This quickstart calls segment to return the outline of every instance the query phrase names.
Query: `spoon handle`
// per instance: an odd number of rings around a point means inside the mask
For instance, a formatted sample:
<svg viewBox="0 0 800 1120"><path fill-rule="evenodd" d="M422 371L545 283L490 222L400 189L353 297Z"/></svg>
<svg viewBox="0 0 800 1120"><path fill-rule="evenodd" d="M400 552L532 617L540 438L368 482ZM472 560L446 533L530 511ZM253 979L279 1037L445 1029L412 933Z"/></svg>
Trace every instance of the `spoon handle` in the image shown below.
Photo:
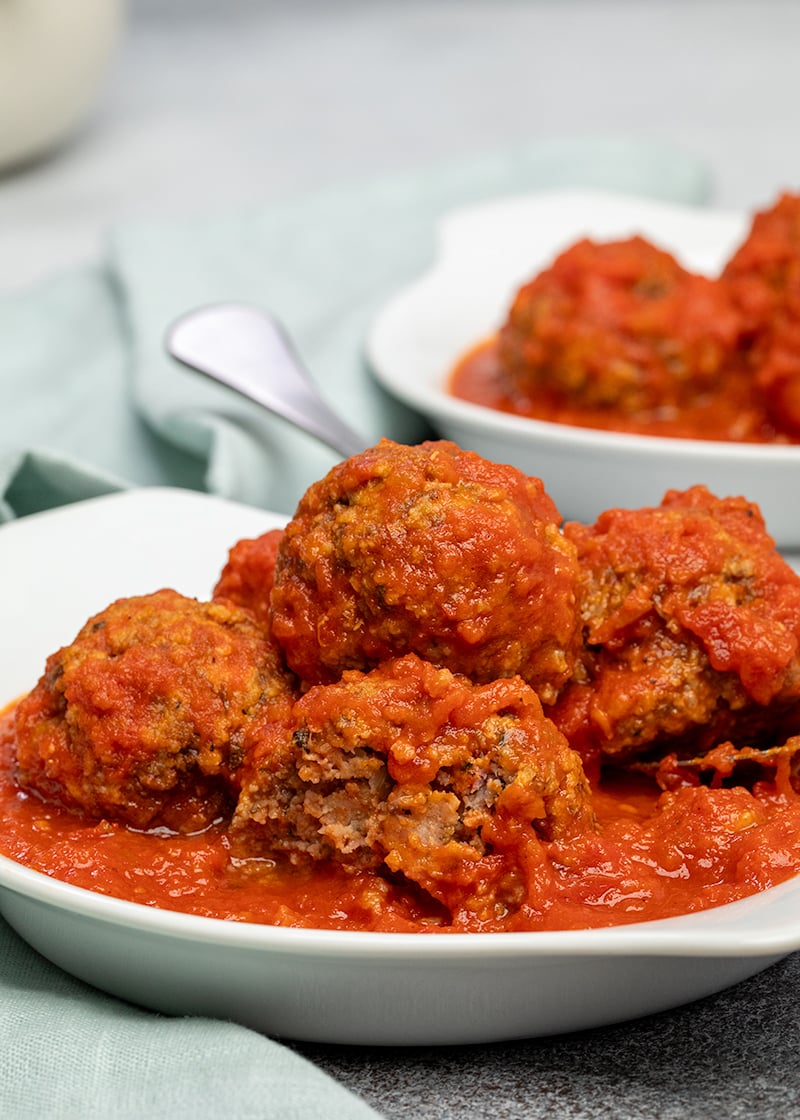
<svg viewBox="0 0 800 1120"><path fill-rule="evenodd" d="M364 451L369 441L349 427L324 400L279 322L268 312L248 305L229 303L202 307L183 316L170 327L165 342L167 352L183 364L229 387L313 436L345 457Z"/></svg>

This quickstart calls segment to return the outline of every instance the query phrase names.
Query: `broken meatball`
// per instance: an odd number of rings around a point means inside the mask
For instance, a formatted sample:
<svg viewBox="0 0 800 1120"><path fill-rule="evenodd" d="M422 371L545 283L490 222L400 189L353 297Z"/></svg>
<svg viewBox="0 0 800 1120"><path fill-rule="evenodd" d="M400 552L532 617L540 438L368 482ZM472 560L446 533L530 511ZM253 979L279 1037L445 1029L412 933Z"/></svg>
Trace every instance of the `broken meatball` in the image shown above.
<svg viewBox="0 0 800 1120"><path fill-rule="evenodd" d="M526 897L528 864L542 861L541 841L567 838L594 825L590 793L579 758L544 714L536 694L518 677L479 686L410 654L367 673L347 671L339 683L311 688L282 720L263 720L254 729L231 833L238 852L249 857L284 853L294 862L334 860L352 870L375 868L411 881L448 910L455 921L460 912L484 920L519 906Z"/></svg>
<svg viewBox="0 0 800 1120"><path fill-rule="evenodd" d="M106 817L140 828L162 825L184 832L200 828L232 808L246 727L268 704L291 697L291 679L250 615L227 603L201 603L168 589L148 595L118 600L86 623L72 643L50 656L38 685L19 705L16 716L17 772L21 787L97 818Z"/></svg>
<svg viewBox="0 0 800 1120"><path fill-rule="evenodd" d="M520 675L549 703L571 674L579 636L576 603L578 572L574 547L560 532L558 511L540 482L511 467L493 464L444 440L408 447L384 439L376 446L344 462L306 492L280 543L271 601L273 637L283 649L290 667L308 684L333 682L348 669L367 671L387 659L411 652L479 682Z"/></svg>

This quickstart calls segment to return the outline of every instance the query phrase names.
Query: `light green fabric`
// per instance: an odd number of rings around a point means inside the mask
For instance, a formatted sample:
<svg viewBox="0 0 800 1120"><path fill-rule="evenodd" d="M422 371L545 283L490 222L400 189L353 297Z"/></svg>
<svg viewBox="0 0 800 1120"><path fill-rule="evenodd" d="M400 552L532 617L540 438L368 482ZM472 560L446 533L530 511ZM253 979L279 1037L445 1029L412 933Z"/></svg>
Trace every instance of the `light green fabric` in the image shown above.
<svg viewBox="0 0 800 1120"><path fill-rule="evenodd" d="M409 442L427 434L423 423L392 402L371 382L360 353L367 325L384 300L431 261L437 220L446 210L493 196L563 186L588 186L694 203L706 201L710 187L702 165L684 153L613 137L549 142L408 178L361 184L244 214L130 226L115 231L105 260L95 267L56 278L33 291L0 301L0 520L135 485L166 484L205 490L289 513L307 485L326 471L335 457L313 441L227 392L166 360L162 348L165 329L183 311L214 300L244 300L269 307L282 318L327 397L371 440L385 434ZM197 1019L171 1019L136 1010L72 980L35 956L0 921L0 1115L11 1120L138 1120L142 1117L244 1120L368 1117L376 1113L285 1048L236 1025Z"/></svg>
<svg viewBox="0 0 800 1120"><path fill-rule="evenodd" d="M171 1018L146 1012L94 991L43 960L0 922L0 1114L6 1120L318 1120L377 1120L377 1112L290 1049L237 1025L203 1018Z"/></svg>
<svg viewBox="0 0 800 1120"><path fill-rule="evenodd" d="M303 490L334 463L334 454L234 394L172 363L163 353L164 330L183 311L216 300L243 300L269 307L281 317L325 394L370 441L384 434L409 443L427 434L423 422L389 399L370 378L360 353L365 331L381 304L433 258L436 222L448 209L498 195L567 186L605 188L693 203L706 201L710 184L700 163L684 153L616 138L552 141L411 177L359 184L243 214L127 226L112 234L107 259L97 267L61 277L31 292L0 303L0 518L14 516L129 485L168 484L197 488L290 514Z"/></svg>

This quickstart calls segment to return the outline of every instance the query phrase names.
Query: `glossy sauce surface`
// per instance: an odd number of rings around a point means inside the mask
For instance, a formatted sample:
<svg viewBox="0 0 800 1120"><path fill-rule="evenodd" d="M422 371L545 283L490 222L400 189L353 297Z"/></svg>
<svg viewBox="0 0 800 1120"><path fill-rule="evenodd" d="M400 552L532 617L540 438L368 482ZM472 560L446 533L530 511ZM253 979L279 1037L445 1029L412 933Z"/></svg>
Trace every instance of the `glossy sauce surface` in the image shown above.
<svg viewBox="0 0 800 1120"><path fill-rule="evenodd" d="M751 374L743 370L731 370L726 376L723 390L709 394L682 408L626 414L609 408L569 407L558 394L549 395L539 387L529 395L520 391L519 384L510 377L500 361L496 339L491 338L479 344L462 357L453 370L448 383L449 392L455 397L506 413L544 421L603 430L663 437L760 443L795 443L799 440L776 430L762 404L754 399Z"/></svg>
<svg viewBox="0 0 800 1120"><path fill-rule="evenodd" d="M780 883L800 871L800 799L789 782L788 767L773 782L757 784L754 789L689 786L662 794L649 779L628 776L607 781L593 796L600 829L564 843L545 844L540 866L529 869L535 883L535 904L528 902L515 913L457 927L456 931L545 930L607 926L676 915L726 903ZM150 906L227 920L299 927L400 932L444 932L455 928L445 924L434 903L406 883L390 881L371 871L351 873L325 861L301 868L263 859L235 859L222 821L195 835L179 836L165 830L137 831L109 821L89 821L19 790L13 776L13 712L7 710L0 722L0 853L42 873L86 889Z"/></svg>

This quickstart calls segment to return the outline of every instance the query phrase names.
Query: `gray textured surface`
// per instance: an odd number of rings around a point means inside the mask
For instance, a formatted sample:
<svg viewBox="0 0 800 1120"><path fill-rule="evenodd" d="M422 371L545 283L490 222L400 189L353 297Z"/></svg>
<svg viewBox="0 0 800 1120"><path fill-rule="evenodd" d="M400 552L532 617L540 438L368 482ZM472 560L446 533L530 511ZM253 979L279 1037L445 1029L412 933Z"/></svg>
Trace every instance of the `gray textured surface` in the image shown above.
<svg viewBox="0 0 800 1120"><path fill-rule="evenodd" d="M484 1120L740 1120L793 1120L800 1115L800 1069L796 1058L800 1047L800 955L795 955L730 990L677 1010L628 1023L567 1036L480 1046L418 1050L355 1049L304 1045L296 1048L379 1109L388 1120L452 1120L457 1117Z"/></svg>

